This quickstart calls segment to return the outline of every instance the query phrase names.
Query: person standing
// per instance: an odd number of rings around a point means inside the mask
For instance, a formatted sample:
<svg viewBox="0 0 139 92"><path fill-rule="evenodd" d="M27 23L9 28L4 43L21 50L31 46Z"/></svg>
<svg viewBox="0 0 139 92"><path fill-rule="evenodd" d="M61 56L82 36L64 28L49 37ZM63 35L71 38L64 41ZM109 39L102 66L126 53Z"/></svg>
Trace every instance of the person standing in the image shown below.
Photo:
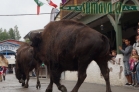
<svg viewBox="0 0 139 92"><path fill-rule="evenodd" d="M137 50L139 56L139 35L137 35L136 38L136 43L133 44L133 48Z"/></svg>
<svg viewBox="0 0 139 92"><path fill-rule="evenodd" d="M4 67L0 66L0 82L2 82L2 78L3 72L3 68Z"/></svg>
<svg viewBox="0 0 139 92"><path fill-rule="evenodd" d="M3 78L5 81L6 70L8 66L8 61L4 56L3 54L0 54L0 66L3 67Z"/></svg>
<svg viewBox="0 0 139 92"><path fill-rule="evenodd" d="M122 39L122 48L124 51L126 47L125 43L125 39Z"/></svg>
<svg viewBox="0 0 139 92"><path fill-rule="evenodd" d="M132 80L130 68L129 61L130 56L133 48L130 44L130 43L129 39L125 39L125 43L127 47L126 47L124 51L120 45L119 47L120 51L124 54L123 63L124 61L124 68L125 70L124 69L125 75L125 76L128 82L124 85L132 85Z"/></svg>
<svg viewBox="0 0 139 92"><path fill-rule="evenodd" d="M133 86L138 87L139 87L139 56L136 56L134 57L135 65L132 71L132 72L134 75L135 81L135 85Z"/></svg>
<svg viewBox="0 0 139 92"><path fill-rule="evenodd" d="M136 83L136 77L134 72L133 71L134 67L136 63L135 58L139 57L138 56L137 50L136 49L132 49L131 55L129 61L130 69L132 76L132 85L133 87Z"/></svg>
<svg viewBox="0 0 139 92"><path fill-rule="evenodd" d="M138 24L137 31L137 35L139 35L139 22Z"/></svg>

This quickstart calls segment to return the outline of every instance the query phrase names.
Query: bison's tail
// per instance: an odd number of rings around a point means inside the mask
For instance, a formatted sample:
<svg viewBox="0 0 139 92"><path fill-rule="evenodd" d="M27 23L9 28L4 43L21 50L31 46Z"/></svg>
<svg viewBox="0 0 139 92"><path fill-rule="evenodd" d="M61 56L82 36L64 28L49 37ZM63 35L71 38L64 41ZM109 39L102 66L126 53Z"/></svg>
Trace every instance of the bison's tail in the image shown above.
<svg viewBox="0 0 139 92"><path fill-rule="evenodd" d="M103 51L103 55L105 58L106 56L109 61L111 58L110 54L110 50L111 46L110 48L110 43L108 38L106 36L102 35L103 45L102 44L103 49L102 47Z"/></svg>
<svg viewBox="0 0 139 92"><path fill-rule="evenodd" d="M47 66L47 76L50 77L50 64L46 64Z"/></svg>

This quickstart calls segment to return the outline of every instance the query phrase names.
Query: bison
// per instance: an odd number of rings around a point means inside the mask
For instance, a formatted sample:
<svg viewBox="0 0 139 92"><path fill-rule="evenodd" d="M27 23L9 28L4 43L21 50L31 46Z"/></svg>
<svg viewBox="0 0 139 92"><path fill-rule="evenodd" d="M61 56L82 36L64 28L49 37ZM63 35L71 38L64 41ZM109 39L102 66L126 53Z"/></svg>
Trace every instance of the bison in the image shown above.
<svg viewBox="0 0 139 92"><path fill-rule="evenodd" d="M15 58L16 58L15 71L16 77L22 85L23 86L26 88L28 88L29 76L29 72L33 70L35 68L36 73L37 77L37 83L36 87L37 89L41 87L39 79L39 71L40 63L37 62L33 57L34 52L32 47L27 43L22 43L22 44L18 50L17 48L17 52ZM26 84L25 82L26 79Z"/></svg>
<svg viewBox="0 0 139 92"><path fill-rule="evenodd" d="M110 53L110 46L109 41L107 37L84 24L76 21L70 20L63 20L59 21L55 21L51 22L45 26L43 32L39 33L30 33L29 38L32 43L31 45L34 49L34 56L37 60L42 61L49 67L48 71L50 74L50 83L47 88L45 92L52 92L53 83L55 83L60 91L63 92L67 92L66 86L62 85L61 85L60 81L61 73L68 70L71 71L78 71L78 80L75 86L72 90L71 92L78 92L78 90L81 85L84 81L87 75L86 72L88 66L91 62L92 60L96 61L96 62L100 68L102 75L103 75L106 82L106 92L111 92L110 84L109 79L109 71L107 63L110 58L111 60Z"/></svg>

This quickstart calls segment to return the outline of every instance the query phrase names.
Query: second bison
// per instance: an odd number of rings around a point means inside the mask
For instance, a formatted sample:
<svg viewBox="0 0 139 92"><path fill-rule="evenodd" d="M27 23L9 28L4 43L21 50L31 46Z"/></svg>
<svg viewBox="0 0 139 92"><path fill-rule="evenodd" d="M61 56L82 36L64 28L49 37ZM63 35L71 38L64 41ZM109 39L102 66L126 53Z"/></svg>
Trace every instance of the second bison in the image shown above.
<svg viewBox="0 0 139 92"><path fill-rule="evenodd" d="M37 89L41 87L39 79L39 70L40 64L35 60L33 56L34 54L33 48L28 44L26 43L22 43L22 44L18 50L17 49L17 53L15 57L16 59L15 72L17 80L18 79L21 84L22 82L22 86L25 86L25 88L28 88L29 76L29 72L33 70L35 68L36 73L37 77L37 83L36 87ZM25 82L26 79L26 84Z"/></svg>

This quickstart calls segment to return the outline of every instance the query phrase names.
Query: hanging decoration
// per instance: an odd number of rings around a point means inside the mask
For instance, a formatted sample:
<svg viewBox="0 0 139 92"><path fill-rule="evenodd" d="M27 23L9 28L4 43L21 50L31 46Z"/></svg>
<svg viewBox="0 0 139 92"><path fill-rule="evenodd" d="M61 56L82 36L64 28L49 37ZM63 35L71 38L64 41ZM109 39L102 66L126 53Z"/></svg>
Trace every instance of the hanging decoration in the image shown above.
<svg viewBox="0 0 139 92"><path fill-rule="evenodd" d="M102 21L102 17L101 19L101 23L100 28L102 32L104 29Z"/></svg>
<svg viewBox="0 0 139 92"><path fill-rule="evenodd" d="M101 31L103 31L103 24L101 24L100 29L101 27Z"/></svg>
<svg viewBox="0 0 139 92"><path fill-rule="evenodd" d="M33 0L36 2L37 6L37 15L41 14L40 13L40 7L44 5L44 3L38 0Z"/></svg>
<svg viewBox="0 0 139 92"><path fill-rule="evenodd" d="M50 6L53 6L55 8L58 6L55 4L50 0L46 0Z"/></svg>

